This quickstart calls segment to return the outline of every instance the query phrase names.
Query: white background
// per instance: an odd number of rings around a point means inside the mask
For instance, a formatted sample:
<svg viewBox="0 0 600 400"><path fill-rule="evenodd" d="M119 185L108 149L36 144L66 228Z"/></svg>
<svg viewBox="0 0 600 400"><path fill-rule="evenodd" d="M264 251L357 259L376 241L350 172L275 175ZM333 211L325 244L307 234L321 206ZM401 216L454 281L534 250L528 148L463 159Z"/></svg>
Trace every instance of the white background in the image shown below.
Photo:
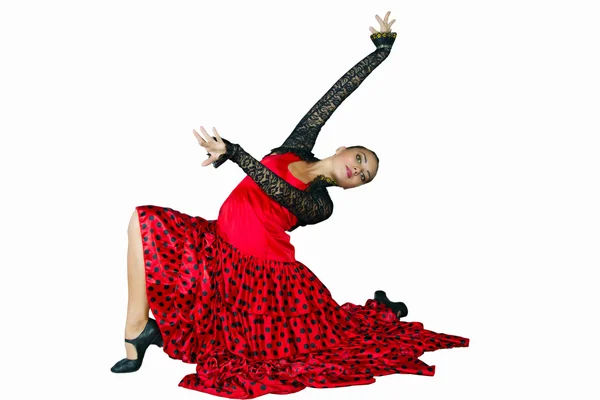
<svg viewBox="0 0 600 400"><path fill-rule="evenodd" d="M234 163L217 169L200 166L206 155L192 134L192 128L216 126L221 134L259 158L284 140L304 114L343 73L374 49L368 27L380 28L374 16L391 10L398 36L390 57L341 105L323 129L313 152L324 159L339 146L361 144L376 150L382 162L375 182L355 190L330 189L336 212L327 222L292 232L297 258L311 268L339 301L363 304L378 288L409 305L409 321L421 321L430 330L470 337L471 347L426 353L421 359L437 367L435 378L397 374L379 378L371 385L332 389L306 389L289 398L342 399L464 399L597 398L598 279L592 278L600 266L599 111L600 102L599 11L595 1L309 1L295 2L256 1L200 2L112 1L82 2L5 2L0 6L1 258L1 325L4 398L82 398L207 399L215 397L176 386L195 366L172 360L153 346L140 372L116 376L108 369L124 356L123 335L127 296L126 273L127 225L135 205L155 204L214 220L223 201L244 175Z"/></svg>

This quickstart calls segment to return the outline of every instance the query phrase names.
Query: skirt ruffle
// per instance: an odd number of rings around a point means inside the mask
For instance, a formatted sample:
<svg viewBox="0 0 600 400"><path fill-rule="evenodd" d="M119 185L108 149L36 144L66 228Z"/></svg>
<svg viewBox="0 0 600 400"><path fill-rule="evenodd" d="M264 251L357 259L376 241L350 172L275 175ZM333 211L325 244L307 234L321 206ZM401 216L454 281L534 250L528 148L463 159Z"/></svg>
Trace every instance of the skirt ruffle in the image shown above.
<svg viewBox="0 0 600 400"><path fill-rule="evenodd" d="M338 306L325 286L308 267L297 261L289 263L262 259L242 253L218 235L215 221L187 215L169 208L148 205L137 207L142 236L149 307L156 319L164 339L164 350L170 357L197 365L195 374L186 375L179 386L224 397L235 398L251 398L270 393L281 394L297 392L305 387L331 387L369 384L375 381L374 377L397 373L406 373L432 376L436 370L418 359L425 351L468 346L469 339L425 330L420 322L401 322L389 308L373 300L367 300L364 306L347 303Z"/></svg>

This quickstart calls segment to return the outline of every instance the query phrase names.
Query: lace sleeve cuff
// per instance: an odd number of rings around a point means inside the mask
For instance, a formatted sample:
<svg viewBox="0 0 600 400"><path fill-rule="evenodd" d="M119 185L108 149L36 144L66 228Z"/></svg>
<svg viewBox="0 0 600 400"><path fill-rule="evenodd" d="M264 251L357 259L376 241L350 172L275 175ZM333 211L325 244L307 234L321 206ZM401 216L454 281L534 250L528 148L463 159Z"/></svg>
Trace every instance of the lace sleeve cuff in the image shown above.
<svg viewBox="0 0 600 400"><path fill-rule="evenodd" d="M391 48L394 42L397 35L396 32L377 32L379 33L374 33L369 36L373 42L378 49L383 48Z"/></svg>
<svg viewBox="0 0 600 400"><path fill-rule="evenodd" d="M220 155L217 160L212 163L213 167L217 168L230 159L235 155L239 147L237 144L234 144L225 139L222 138L222 139L226 146L226 152Z"/></svg>

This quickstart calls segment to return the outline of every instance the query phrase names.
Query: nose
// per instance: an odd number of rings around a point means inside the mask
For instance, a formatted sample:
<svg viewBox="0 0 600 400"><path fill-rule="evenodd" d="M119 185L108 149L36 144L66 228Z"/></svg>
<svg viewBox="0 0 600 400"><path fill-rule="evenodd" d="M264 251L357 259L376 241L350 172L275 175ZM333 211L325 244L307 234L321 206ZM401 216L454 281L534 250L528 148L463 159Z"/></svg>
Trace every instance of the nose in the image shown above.
<svg viewBox="0 0 600 400"><path fill-rule="evenodd" d="M353 167L353 174L356 175L361 171L359 167L355 165Z"/></svg>

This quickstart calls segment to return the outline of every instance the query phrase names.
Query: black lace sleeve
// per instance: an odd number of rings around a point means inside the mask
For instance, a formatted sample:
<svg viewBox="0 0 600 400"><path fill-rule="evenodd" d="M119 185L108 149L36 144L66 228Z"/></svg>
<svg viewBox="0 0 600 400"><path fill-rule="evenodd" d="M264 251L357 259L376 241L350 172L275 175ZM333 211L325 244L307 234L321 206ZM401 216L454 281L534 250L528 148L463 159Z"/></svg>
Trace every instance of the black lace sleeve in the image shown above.
<svg viewBox="0 0 600 400"><path fill-rule="evenodd" d="M257 160L237 144L233 144L223 138L226 145L227 151L212 164L216 168L227 160L231 160L240 166L244 172L254 180L265 193L278 203L287 209L299 219L299 225L315 224L330 217L333 211L333 203L327 191L324 187L309 191L305 191L297 189Z"/></svg>
<svg viewBox="0 0 600 400"><path fill-rule="evenodd" d="M353 91L357 89L370 73L388 57L396 36L395 32L376 33L370 36L377 49L368 55L355 65L340 78L321 98L308 112L301 120L281 146L271 150L272 153L281 153L292 150L311 154L313 148L318 135L322 127L337 108Z"/></svg>

